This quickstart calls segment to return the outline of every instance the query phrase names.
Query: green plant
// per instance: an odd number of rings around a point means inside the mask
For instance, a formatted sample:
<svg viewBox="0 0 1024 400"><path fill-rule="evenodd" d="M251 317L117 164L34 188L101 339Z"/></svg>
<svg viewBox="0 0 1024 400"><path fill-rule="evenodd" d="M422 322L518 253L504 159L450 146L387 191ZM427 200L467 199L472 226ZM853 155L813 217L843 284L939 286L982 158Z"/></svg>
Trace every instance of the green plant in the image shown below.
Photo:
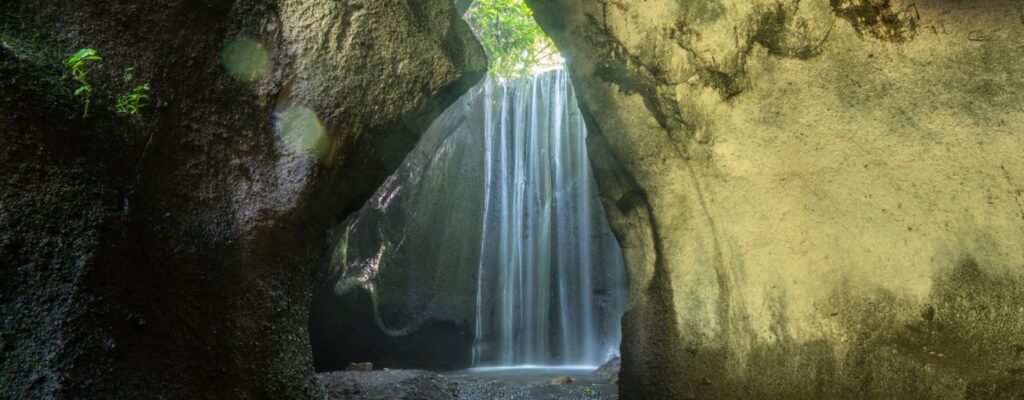
<svg viewBox="0 0 1024 400"><path fill-rule="evenodd" d="M512 77L528 75L538 66L544 64L557 54L557 50L550 38L548 38L534 20L532 12L523 0L477 0L468 12L468 20L490 59L490 73L502 77Z"/></svg>
<svg viewBox="0 0 1024 400"><path fill-rule="evenodd" d="M82 118L87 118L93 90L93 86L88 82L89 66L92 63L102 61L102 58L98 55L94 49L88 48L80 50L65 60L63 64L69 71L79 86L74 92L75 96L82 98L84 108Z"/></svg>
<svg viewBox="0 0 1024 400"><path fill-rule="evenodd" d="M123 95L118 98L114 108L120 115L129 116L137 114L140 110L148 104L150 98L148 94L150 87L150 83L144 83L146 84L134 86L127 94ZM130 84L134 79L134 68L125 68L123 75L123 83Z"/></svg>
<svg viewBox="0 0 1024 400"><path fill-rule="evenodd" d="M115 106L115 111L122 115L129 116L137 114L141 108L145 107L149 101L148 93L150 89L150 84L146 83L146 84L136 86L132 88L130 92L119 97Z"/></svg>
<svg viewBox="0 0 1024 400"><path fill-rule="evenodd" d="M87 118L94 88L89 82L90 63L102 61L102 59L94 49L86 48L80 50L65 60L63 65L69 70L74 80L80 85L74 92L75 96L82 98L84 108L82 118ZM119 114L125 116L135 115L148 104L150 99L149 92L151 88L149 83L131 87L129 92L119 97L114 106L114 110ZM134 68L125 68L123 75L123 83L130 84L134 79Z"/></svg>

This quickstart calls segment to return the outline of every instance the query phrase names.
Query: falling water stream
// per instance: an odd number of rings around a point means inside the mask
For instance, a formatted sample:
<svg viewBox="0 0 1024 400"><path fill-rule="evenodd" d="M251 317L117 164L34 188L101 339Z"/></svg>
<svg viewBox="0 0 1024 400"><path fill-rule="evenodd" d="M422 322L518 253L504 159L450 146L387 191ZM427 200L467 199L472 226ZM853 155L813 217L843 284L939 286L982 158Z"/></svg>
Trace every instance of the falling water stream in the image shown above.
<svg viewBox="0 0 1024 400"><path fill-rule="evenodd" d="M472 334L471 365L477 370L544 368L591 370L617 353L626 288L622 252L609 226L595 188L586 147L587 132L567 73L561 69L516 79L486 78L436 119L398 170L383 184L363 209L348 220L334 262L340 278L334 292L341 294L354 287L367 287L373 300L375 323L385 335L398 338L417 334L433 321L453 321L465 328L448 331L451 335ZM468 346L429 354L445 363L444 355L469 357L468 343L452 341Z"/></svg>
<svg viewBox="0 0 1024 400"><path fill-rule="evenodd" d="M476 341L473 364L477 367L566 366L597 366L617 351L622 300L620 288L624 285L622 258L617 243L608 243L607 223L593 188L594 184L586 149L586 128L575 101L569 77L562 69L525 78L505 80L488 79L484 84L484 215L476 310Z"/></svg>

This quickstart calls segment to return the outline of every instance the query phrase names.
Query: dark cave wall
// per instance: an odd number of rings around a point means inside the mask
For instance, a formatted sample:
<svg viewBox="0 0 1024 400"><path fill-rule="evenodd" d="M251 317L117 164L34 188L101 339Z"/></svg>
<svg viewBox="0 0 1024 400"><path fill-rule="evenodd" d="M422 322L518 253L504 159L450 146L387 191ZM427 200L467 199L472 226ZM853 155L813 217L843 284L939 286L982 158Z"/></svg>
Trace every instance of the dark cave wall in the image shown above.
<svg viewBox="0 0 1024 400"><path fill-rule="evenodd" d="M464 369L470 367L474 334L472 325L459 321L437 318L427 318L406 334L398 336L379 327L372 295L366 289L357 287L342 294L335 293L332 287L314 292L310 314L310 337L313 350L313 361L316 372L343 371L352 363L371 362L375 369L418 369L436 371L447 371Z"/></svg>
<svg viewBox="0 0 1024 400"><path fill-rule="evenodd" d="M323 396L313 377L307 328L308 307L317 266L325 262L332 244L329 231L360 205L401 160L431 118L482 77L487 65L483 52L449 1L161 1L15 1L0 9L0 183L0 377L0 398L311 398ZM274 114L295 104L315 111L326 135L318 154L292 150L275 135ZM59 61L81 47L95 47L105 59L90 75L97 90L90 118L83 120ZM222 45L241 36L261 40L273 65L252 83L233 81L221 66ZM121 118L108 110L125 67L132 67L140 81L152 83L154 101L135 118Z"/></svg>
<svg viewBox="0 0 1024 400"><path fill-rule="evenodd" d="M528 0L538 21L565 54L590 132L590 154L609 218L624 250L632 294L623 323L621 397L626 399L761 398L902 398L991 399L1024 397L1023 320L1024 244L1024 158L1020 51L1024 11L1019 2L905 1L846 0L814 1Z"/></svg>

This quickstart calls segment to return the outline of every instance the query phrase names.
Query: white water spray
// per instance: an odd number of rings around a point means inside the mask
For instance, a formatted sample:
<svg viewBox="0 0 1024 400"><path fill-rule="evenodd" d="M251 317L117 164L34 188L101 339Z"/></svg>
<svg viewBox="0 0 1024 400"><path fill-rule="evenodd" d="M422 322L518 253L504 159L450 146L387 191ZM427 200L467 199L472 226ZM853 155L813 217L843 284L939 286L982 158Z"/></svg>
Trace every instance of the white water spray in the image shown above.
<svg viewBox="0 0 1024 400"><path fill-rule="evenodd" d="M503 81L488 78L484 85L484 222L476 301L476 337L473 365L479 367L598 365L617 352L624 277L621 252L608 231L603 211L593 191L593 181L586 149L586 129L574 99L571 85L564 69L525 78Z"/></svg>

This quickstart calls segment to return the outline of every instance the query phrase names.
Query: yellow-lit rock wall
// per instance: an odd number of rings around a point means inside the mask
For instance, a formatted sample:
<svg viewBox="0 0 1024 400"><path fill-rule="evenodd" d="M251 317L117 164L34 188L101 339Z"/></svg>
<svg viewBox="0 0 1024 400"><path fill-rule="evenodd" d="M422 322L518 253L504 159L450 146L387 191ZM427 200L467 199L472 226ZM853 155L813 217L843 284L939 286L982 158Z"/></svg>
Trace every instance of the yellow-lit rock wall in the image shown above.
<svg viewBox="0 0 1024 400"><path fill-rule="evenodd" d="M535 16L566 56L592 133L591 155L612 224L624 248L631 281L631 307L624 319L622 398L1013 398L1024 395L1024 34L1024 5L1018 2L893 1L860 0L804 1L532 0Z"/></svg>

